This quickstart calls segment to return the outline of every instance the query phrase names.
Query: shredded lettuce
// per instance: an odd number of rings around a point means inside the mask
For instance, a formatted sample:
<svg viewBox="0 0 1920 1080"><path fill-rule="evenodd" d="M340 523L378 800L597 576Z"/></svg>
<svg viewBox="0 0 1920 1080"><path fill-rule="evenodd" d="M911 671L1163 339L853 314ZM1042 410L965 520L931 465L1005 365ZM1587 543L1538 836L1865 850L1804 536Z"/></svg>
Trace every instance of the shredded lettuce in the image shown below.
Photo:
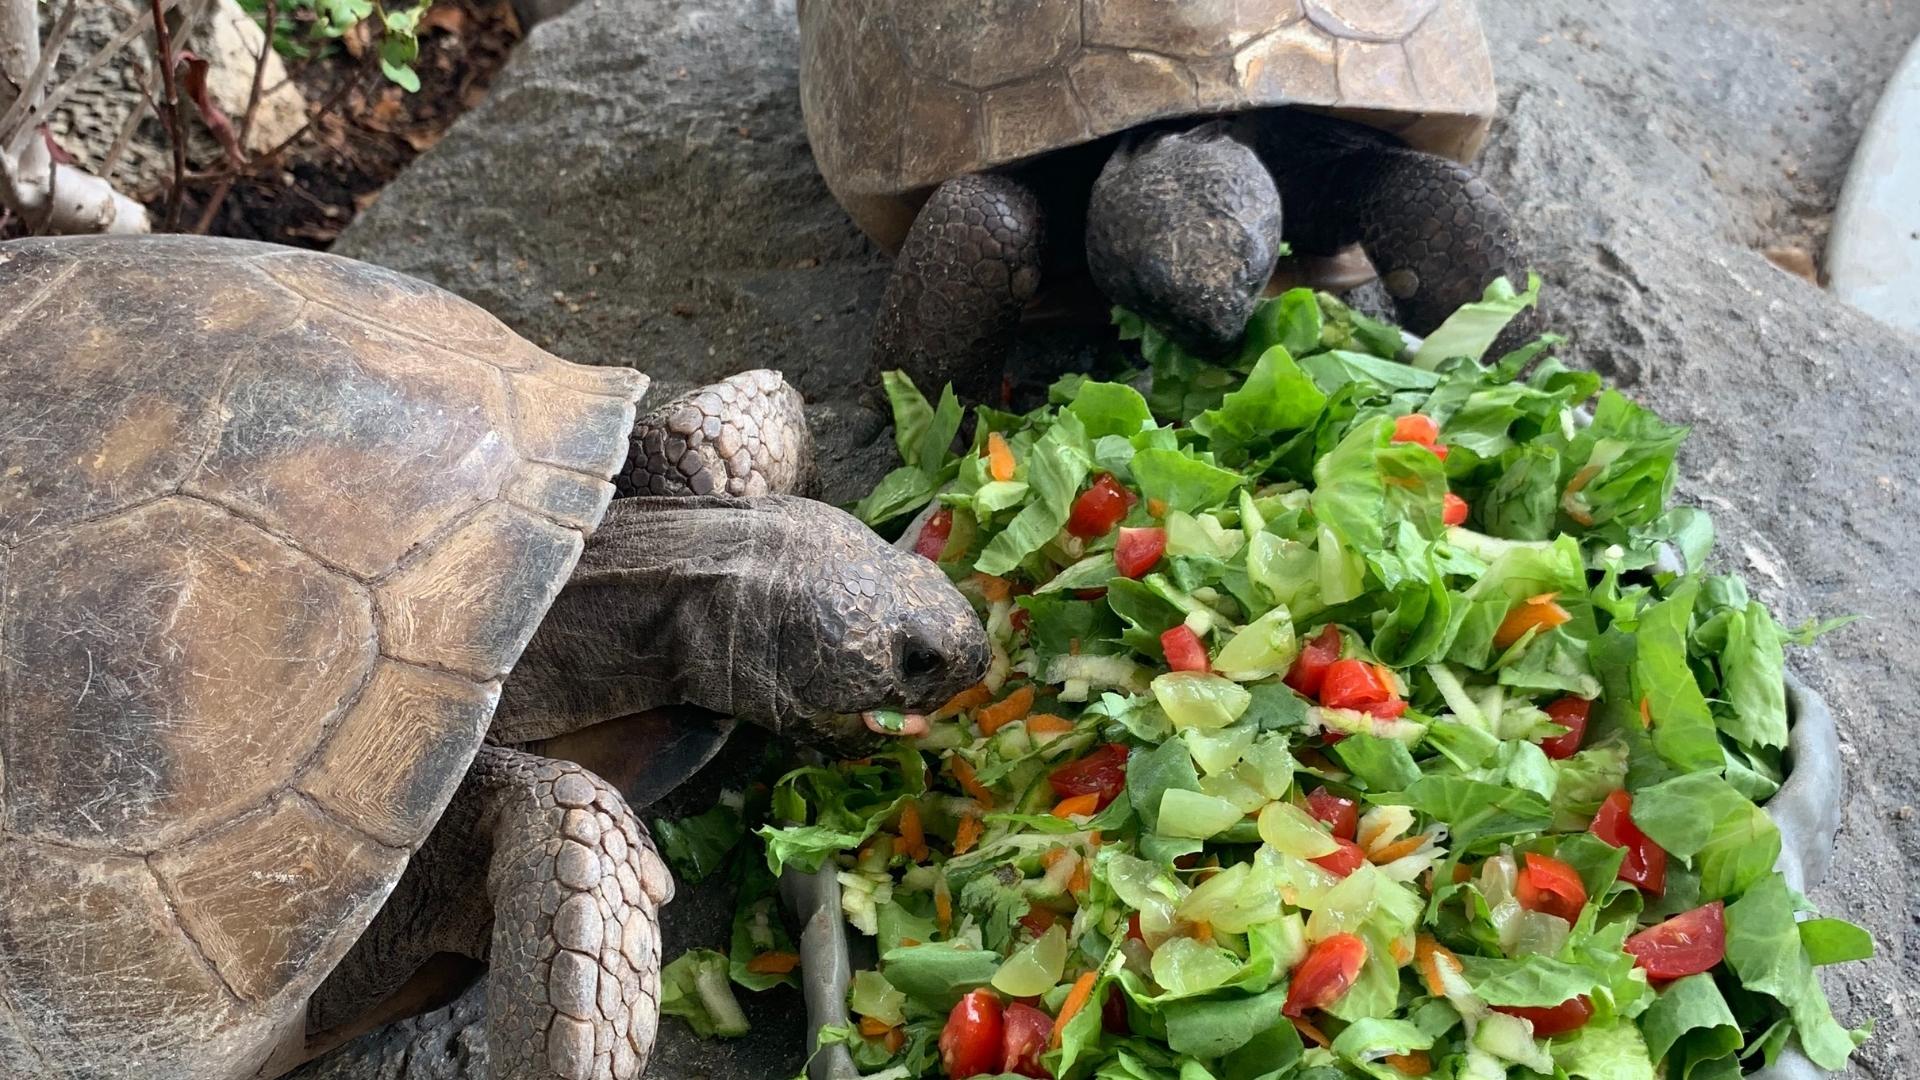
<svg viewBox="0 0 1920 1080"><path fill-rule="evenodd" d="M1144 377L1067 376L1029 413L976 408L972 446L955 446L963 417L950 389L934 401L896 373L885 379L902 463L857 508L879 526L937 502L955 518L941 566L975 602L996 656L988 682L932 715L930 734L862 760L792 769L742 822L758 826L735 926L733 975L746 986L786 980L746 970L752 955L790 945L770 915L769 870L835 868L846 913L880 957L852 986L859 1026L830 1033L869 1075L910 1080L940 1075L937 1040L957 999L980 986L1056 1015L1084 996L1042 1059L1058 1080L1393 1080L1412 1071L1464 1080L1729 1080L1795 1042L1822 1068L1840 1069L1865 1033L1836 1021L1813 972L1872 954L1864 930L1812 912L1775 870L1782 838L1761 804L1787 776L1786 653L1846 620L1786 631L1737 578L1706 574L1715 531L1707 513L1671 504L1685 430L1556 358L1551 335L1497 358L1489 352L1540 293L1533 278L1523 292L1500 280L1420 343L1328 296L1297 289L1259 304L1237 350L1203 359L1128 311L1113 316ZM1709 971L1656 986L1627 950L1629 937L1714 900L1725 904L1727 955ZM1119 528L1161 531L1162 556L1127 577L1118 536L1069 533L1074 504L1103 474L1129 494ZM1670 857L1661 892L1625 880L1629 857L1592 828L1608 799L1626 790L1634 824ZM737 826L719 811L660 828L667 855L690 876L723 864ZM1349 984L1294 1026L1285 1011L1324 946L1341 934L1363 945ZM1564 865L1584 895L1566 909L1543 900L1531 867L1542 858ZM1575 1030L1542 1038L1522 1013L1581 999L1592 1014ZM990 432L1014 455L1013 476L988 469ZM1585 726L1566 720L1569 697L1585 702Z"/></svg>

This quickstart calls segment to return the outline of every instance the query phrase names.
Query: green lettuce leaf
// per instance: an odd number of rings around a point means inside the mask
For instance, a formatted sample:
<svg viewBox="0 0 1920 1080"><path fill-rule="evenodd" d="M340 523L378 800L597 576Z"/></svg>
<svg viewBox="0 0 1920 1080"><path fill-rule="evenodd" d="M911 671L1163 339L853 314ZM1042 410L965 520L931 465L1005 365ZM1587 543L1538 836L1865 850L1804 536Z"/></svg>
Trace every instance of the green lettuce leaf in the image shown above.
<svg viewBox="0 0 1920 1080"><path fill-rule="evenodd" d="M1852 1050L1866 1038L1867 1030L1847 1031L1833 1016L1795 922L1794 905L1783 878L1775 873L1759 882L1739 900L1727 906L1727 962L1747 990L1768 995L1785 1006L1793 1020L1798 1041L1810 1060L1823 1069L1837 1071L1844 1068Z"/></svg>
<svg viewBox="0 0 1920 1080"><path fill-rule="evenodd" d="M1013 571L1022 561L1055 538L1068 519L1072 504L1092 467L1085 427L1072 412L1063 411L1046 433L1035 444L1027 459L1028 482L1035 496L1000 533L994 536L976 561L975 568L980 573L1003 576Z"/></svg>

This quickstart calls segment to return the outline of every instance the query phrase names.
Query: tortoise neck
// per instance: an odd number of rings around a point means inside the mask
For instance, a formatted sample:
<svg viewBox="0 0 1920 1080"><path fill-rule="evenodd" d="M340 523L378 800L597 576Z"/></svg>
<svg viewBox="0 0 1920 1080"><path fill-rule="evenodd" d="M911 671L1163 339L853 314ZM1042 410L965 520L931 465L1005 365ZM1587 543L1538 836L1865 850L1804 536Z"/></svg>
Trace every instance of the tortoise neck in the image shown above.
<svg viewBox="0 0 1920 1080"><path fill-rule="evenodd" d="M772 586L760 515L718 498L642 498L615 499L602 526L587 541L577 568L505 682L491 735L492 742L513 745L552 738L631 714L675 705L694 705L727 716L758 716L770 711L774 693Z"/></svg>

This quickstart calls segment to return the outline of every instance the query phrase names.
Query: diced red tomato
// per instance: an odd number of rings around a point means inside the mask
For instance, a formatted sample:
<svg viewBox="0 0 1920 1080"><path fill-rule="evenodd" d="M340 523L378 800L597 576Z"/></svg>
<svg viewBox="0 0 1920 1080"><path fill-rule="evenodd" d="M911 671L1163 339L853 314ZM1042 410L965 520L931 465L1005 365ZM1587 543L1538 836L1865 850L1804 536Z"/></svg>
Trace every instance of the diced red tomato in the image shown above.
<svg viewBox="0 0 1920 1080"><path fill-rule="evenodd" d="M1535 1037L1552 1037L1576 1030L1584 1025L1593 1015L1593 1008L1589 997L1581 996L1550 1007L1493 1006L1494 1011L1527 1020L1531 1023Z"/></svg>
<svg viewBox="0 0 1920 1080"><path fill-rule="evenodd" d="M1309 860L1315 864L1342 878L1350 875L1367 861L1365 851L1349 839L1335 837L1340 849L1332 853Z"/></svg>
<svg viewBox="0 0 1920 1080"><path fill-rule="evenodd" d="M1387 720L1398 718L1407 710L1407 703L1395 693L1385 701L1372 704L1358 710L1369 714L1378 719Z"/></svg>
<svg viewBox="0 0 1920 1080"><path fill-rule="evenodd" d="M1430 416L1415 413L1401 416L1396 420L1392 442L1413 443L1428 446L1436 444L1439 437L1438 425Z"/></svg>
<svg viewBox="0 0 1920 1080"><path fill-rule="evenodd" d="M1031 908L1027 914L1020 917L1019 923L1038 938L1058 922L1059 915L1052 910L1036 906Z"/></svg>
<svg viewBox="0 0 1920 1080"><path fill-rule="evenodd" d="M1542 740L1539 745L1547 757L1555 759L1566 759L1571 757L1580 749L1589 719L1591 700L1570 695L1561 698L1548 705L1545 710L1550 720L1568 729L1566 733Z"/></svg>
<svg viewBox="0 0 1920 1080"><path fill-rule="evenodd" d="M1060 799L1090 794L1098 796L1099 807L1105 809L1126 787L1126 768L1130 749L1125 744L1111 743L1100 746L1086 756L1058 767L1049 774L1049 784Z"/></svg>
<svg viewBox="0 0 1920 1080"><path fill-rule="evenodd" d="M1635 957L1637 963L1653 980L1668 981L1708 971L1725 958L1726 932L1723 901L1715 901L1702 907L1683 913L1627 939L1623 950Z"/></svg>
<svg viewBox="0 0 1920 1080"><path fill-rule="evenodd" d="M1338 659L1343 646L1343 639L1337 627L1329 624L1305 644L1284 678L1286 684L1305 696L1318 699L1328 668Z"/></svg>
<svg viewBox="0 0 1920 1080"><path fill-rule="evenodd" d="M1576 920L1587 899L1585 888L1577 873L1566 862L1547 856L1528 852L1516 879L1515 895L1521 906L1533 911L1554 915L1571 922Z"/></svg>
<svg viewBox="0 0 1920 1080"><path fill-rule="evenodd" d="M951 509L942 507L924 525L915 543L914 549L916 553L930 560L938 561L950 537L953 525L953 513Z"/></svg>
<svg viewBox="0 0 1920 1080"><path fill-rule="evenodd" d="M1169 667L1174 671L1200 672L1204 673L1210 671L1209 658L1205 647L1196 633L1184 624L1169 629L1159 637Z"/></svg>
<svg viewBox="0 0 1920 1080"><path fill-rule="evenodd" d="M1117 482L1111 474L1102 473L1089 488L1078 496L1072 505L1066 528L1070 534L1085 539L1093 539L1107 534L1124 518L1129 508L1138 497Z"/></svg>
<svg viewBox="0 0 1920 1080"><path fill-rule="evenodd" d="M1452 492L1446 492L1443 501L1443 523L1448 526L1459 526L1464 524L1469 517L1470 507L1466 501Z"/></svg>
<svg viewBox="0 0 1920 1080"><path fill-rule="evenodd" d="M1108 590L1104 587L1100 588L1075 590L1074 596L1078 599L1088 601L1097 601L1105 598Z"/></svg>
<svg viewBox="0 0 1920 1080"><path fill-rule="evenodd" d="M1132 912L1129 917L1127 937L1144 943L1145 939L1141 925L1139 912Z"/></svg>
<svg viewBox="0 0 1920 1080"><path fill-rule="evenodd" d="M1121 528L1114 555L1117 570L1123 577L1139 579L1159 562L1166 549L1166 531L1163 527Z"/></svg>
<svg viewBox="0 0 1920 1080"><path fill-rule="evenodd" d="M1376 666L1360 660L1349 659L1333 662L1326 671L1319 695L1320 704L1329 708L1375 712L1374 706L1385 706L1387 713L1383 718L1392 718L1404 710L1404 702L1396 710L1391 705L1398 697Z"/></svg>
<svg viewBox="0 0 1920 1080"><path fill-rule="evenodd" d="M1352 934L1341 933L1331 936L1314 945L1308 955L1293 971L1283 1013L1290 1017L1303 1017L1308 1010L1323 1008L1339 1000L1351 987L1367 958L1367 947L1364 940Z"/></svg>
<svg viewBox="0 0 1920 1080"><path fill-rule="evenodd" d="M1053 1028L1053 1019L1037 1008L1017 1002L1006 1006L1003 1023L1003 1055L999 1068L1001 1073L1050 1080L1051 1074L1041 1063L1040 1059L1047 1049Z"/></svg>
<svg viewBox="0 0 1920 1080"><path fill-rule="evenodd" d="M1333 836L1343 840L1352 840L1357 833L1358 811L1358 802L1334 794L1323 787L1316 789L1308 795L1306 809L1309 815L1331 826Z"/></svg>
<svg viewBox="0 0 1920 1080"><path fill-rule="evenodd" d="M946 1075L952 1080L963 1080L968 1077L998 1074L1004 1061L1005 1041L1005 1023L1001 1002L991 990L983 988L968 993L952 1010L938 1040L938 1044Z"/></svg>
<svg viewBox="0 0 1920 1080"><path fill-rule="evenodd" d="M1644 834L1631 819L1631 795L1622 789L1611 793L1604 801L1591 826L1592 834L1607 844L1624 849L1626 853L1618 874L1619 879L1635 885L1644 892L1657 896L1663 895L1667 872L1668 856L1664 849Z"/></svg>
<svg viewBox="0 0 1920 1080"><path fill-rule="evenodd" d="M1432 418L1422 414L1408 414L1397 419L1392 441L1398 443L1410 443L1422 446L1444 461L1448 455L1449 448L1439 443L1439 430Z"/></svg>

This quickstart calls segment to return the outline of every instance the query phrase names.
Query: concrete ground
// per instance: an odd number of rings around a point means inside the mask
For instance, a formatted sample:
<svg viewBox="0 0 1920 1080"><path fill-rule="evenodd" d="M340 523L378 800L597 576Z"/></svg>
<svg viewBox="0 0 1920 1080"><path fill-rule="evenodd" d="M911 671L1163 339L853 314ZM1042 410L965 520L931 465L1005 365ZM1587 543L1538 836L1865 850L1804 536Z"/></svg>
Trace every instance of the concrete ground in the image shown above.
<svg viewBox="0 0 1920 1080"><path fill-rule="evenodd" d="M1920 343L1858 315L1761 257L1765 248L1819 252L1848 158L1883 81L1920 27L1920 6L1901 0L1491 0L1481 5L1503 90L1503 118L1482 164L1540 258L1555 327L1572 338L1568 356L1603 372L1671 418L1694 424L1682 496L1714 510L1724 565L1743 571L1786 621L1854 612L1867 618L1791 660L1836 706L1850 782L1834 873L1813 896L1827 911L1866 923L1881 946L1877 959L1830 973L1826 981L1842 1019L1880 1024L1850 1075L1905 1080L1920 1049L1913 1018L1920 917L1920 738L1911 688L1920 659L1912 613L1920 603L1920 468L1911 421ZM852 392L886 263L851 229L814 174L798 119L791 0L585 0L572 14L536 29L489 100L385 193L337 249L431 279L484 304L529 337L576 361L641 365L663 381L657 394L753 366L780 367L809 396L832 498L852 498L891 463L884 417ZM484 1076L478 998L452 1009L365 1039L304 1074L308 1080ZM681 1079L790 1077L797 1069L791 998L757 1003L761 1038L715 1048L670 1030L653 1074ZM724 896L676 903L667 928L669 952L702 941L725 915ZM1037 333L1022 344L1029 356L1053 343Z"/></svg>

